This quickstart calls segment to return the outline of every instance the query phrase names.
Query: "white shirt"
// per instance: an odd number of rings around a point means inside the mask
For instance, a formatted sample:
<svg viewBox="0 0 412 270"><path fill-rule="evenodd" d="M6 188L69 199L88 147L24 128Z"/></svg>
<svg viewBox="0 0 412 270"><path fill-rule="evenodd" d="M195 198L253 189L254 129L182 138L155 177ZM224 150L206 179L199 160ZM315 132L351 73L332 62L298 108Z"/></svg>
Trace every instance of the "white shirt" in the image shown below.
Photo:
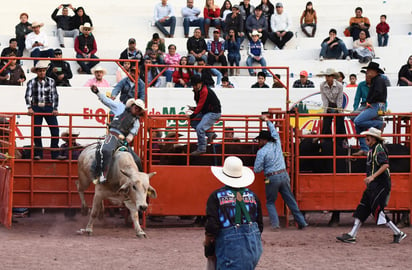
<svg viewBox="0 0 412 270"><path fill-rule="evenodd" d="M290 18L287 13L283 12L281 13L283 14L279 14L276 12L272 15L271 20L271 28L273 32L282 31L289 31L289 30L291 27L292 26Z"/></svg>
<svg viewBox="0 0 412 270"><path fill-rule="evenodd" d="M173 7L169 4L168 3L164 6L163 7L162 3L158 3L155 7L154 12L154 17L155 21L157 21L167 16L170 17L175 16L174 13Z"/></svg>
<svg viewBox="0 0 412 270"><path fill-rule="evenodd" d="M199 19L199 14L200 16L201 10L198 8L194 7L190 8L186 6L181 9L181 11L182 17L187 18L189 18L190 21L193 21Z"/></svg>
<svg viewBox="0 0 412 270"><path fill-rule="evenodd" d="M33 32L30 32L26 37L25 45L27 50L28 50L31 52L36 48L40 49L41 50L45 50L48 46L47 35L41 32L37 35ZM43 46L32 47L37 40L38 42L43 44Z"/></svg>

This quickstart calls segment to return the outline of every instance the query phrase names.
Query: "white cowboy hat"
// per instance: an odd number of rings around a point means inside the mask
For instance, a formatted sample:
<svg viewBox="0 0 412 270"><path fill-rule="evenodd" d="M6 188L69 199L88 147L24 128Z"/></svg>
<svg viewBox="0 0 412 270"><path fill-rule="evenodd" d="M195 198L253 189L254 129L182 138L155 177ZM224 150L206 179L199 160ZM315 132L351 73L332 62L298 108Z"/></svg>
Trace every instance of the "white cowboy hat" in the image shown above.
<svg viewBox="0 0 412 270"><path fill-rule="evenodd" d="M36 65L30 70L34 73L36 73L37 69L47 69L48 67L50 62L46 60L41 60L39 61L38 61Z"/></svg>
<svg viewBox="0 0 412 270"><path fill-rule="evenodd" d="M97 72L98 71L102 71L105 76L107 72L106 69L105 70L102 66L98 66L93 69L93 73Z"/></svg>
<svg viewBox="0 0 412 270"><path fill-rule="evenodd" d="M262 37L262 34L256 30L254 30L249 34L252 38L252 36L256 36L256 35L260 37L258 38Z"/></svg>
<svg viewBox="0 0 412 270"><path fill-rule="evenodd" d="M336 73L335 69L331 68L327 68L326 71L322 71L318 74L316 75L319 76L323 76L332 75L336 76L337 75L337 71Z"/></svg>
<svg viewBox="0 0 412 270"><path fill-rule="evenodd" d="M364 136L368 135L372 136L381 141L383 141L386 139L382 137L382 133L381 130L377 129L373 127L372 127L367 130L368 131L361 132L361 135L365 135Z"/></svg>
<svg viewBox="0 0 412 270"><path fill-rule="evenodd" d="M146 109L145 104L141 99L134 100L136 99L130 98L132 99L128 99L126 103L126 107L131 107L133 104L137 106L142 109L142 110L147 111L147 107Z"/></svg>
<svg viewBox="0 0 412 270"><path fill-rule="evenodd" d="M90 23L86 22L83 26L82 24L79 29L80 29L80 32L83 32L84 28L87 28L91 30L89 31L93 31L94 28L92 27Z"/></svg>
<svg viewBox="0 0 412 270"><path fill-rule="evenodd" d="M219 181L228 186L235 188L239 188L246 187L250 185L254 182L255 176L254 172L248 167L244 167L241 159L234 156L230 156L225 159L223 167L211 166L211 170L214 175Z"/></svg>
<svg viewBox="0 0 412 270"><path fill-rule="evenodd" d="M39 26L39 27L43 27L44 25L44 23L35 21L36 22L33 22L31 26L32 26L32 28Z"/></svg>

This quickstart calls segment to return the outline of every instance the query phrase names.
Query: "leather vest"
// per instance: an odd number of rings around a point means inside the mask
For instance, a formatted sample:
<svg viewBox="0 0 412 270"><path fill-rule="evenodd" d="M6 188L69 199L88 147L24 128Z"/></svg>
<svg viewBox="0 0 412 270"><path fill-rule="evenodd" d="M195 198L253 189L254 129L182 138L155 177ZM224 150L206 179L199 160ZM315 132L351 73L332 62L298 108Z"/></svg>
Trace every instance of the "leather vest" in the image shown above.
<svg viewBox="0 0 412 270"><path fill-rule="evenodd" d="M124 112L123 113L119 115L114 117L112 122L110 123L109 128L113 128L118 130L125 136L127 136L130 132L134 125L134 123L138 118L139 117L133 115L130 110L130 108L126 108Z"/></svg>

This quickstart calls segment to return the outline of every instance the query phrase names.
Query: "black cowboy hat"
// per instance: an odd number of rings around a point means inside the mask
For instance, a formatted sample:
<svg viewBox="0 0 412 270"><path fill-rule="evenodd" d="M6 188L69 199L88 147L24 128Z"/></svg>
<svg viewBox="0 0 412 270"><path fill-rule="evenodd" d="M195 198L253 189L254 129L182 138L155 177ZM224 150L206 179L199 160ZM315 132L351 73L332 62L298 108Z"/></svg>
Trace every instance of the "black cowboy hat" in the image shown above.
<svg viewBox="0 0 412 270"><path fill-rule="evenodd" d="M375 70L379 73L382 74L384 74L384 71L380 68L378 63L374 62L371 62L367 65L369 66L363 67L362 68L362 69L366 69L366 70L370 69Z"/></svg>
<svg viewBox="0 0 412 270"><path fill-rule="evenodd" d="M276 140L272 137L270 132L266 130L261 130L259 134L255 139L255 140L264 139L270 141L274 141Z"/></svg>

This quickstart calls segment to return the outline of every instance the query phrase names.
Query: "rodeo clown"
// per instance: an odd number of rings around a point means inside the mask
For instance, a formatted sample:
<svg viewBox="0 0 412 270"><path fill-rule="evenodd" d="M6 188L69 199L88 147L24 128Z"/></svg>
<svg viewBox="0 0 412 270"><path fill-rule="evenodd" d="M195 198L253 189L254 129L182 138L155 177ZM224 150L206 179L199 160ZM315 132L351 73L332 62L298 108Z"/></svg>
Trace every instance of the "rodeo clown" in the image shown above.
<svg viewBox="0 0 412 270"><path fill-rule="evenodd" d="M383 144L384 139L379 129L371 127L368 131L363 132L360 134L366 136L366 143L369 147L366 164L367 170L366 174L367 176L364 180L366 187L360 202L353 215L355 219L353 227L351 232L335 237L340 241L347 243L355 243L357 233L361 225L368 217L372 213L377 224L380 225L384 224L392 230L394 234L392 243L400 243L407 235L398 228L389 218L384 212L384 208L389 200L389 198L391 187L391 181L389 167L389 162L387 149Z"/></svg>
<svg viewBox="0 0 412 270"><path fill-rule="evenodd" d="M91 86L91 91L97 95L100 101L110 109L114 115L114 117L109 126L109 134L107 134L103 143L100 148L99 153L96 158L97 160L101 159L97 163L100 170L96 170L98 174L101 173L98 182L101 183L105 183L107 179L107 175L109 170L113 153L118 147L127 143L129 152L131 153L140 171L143 171L140 158L137 155L129 146L138 132L140 125L139 119L143 116L147 110L143 101L139 99L130 99L124 104L118 101L114 101L103 94L99 92L98 88L95 86Z"/></svg>

